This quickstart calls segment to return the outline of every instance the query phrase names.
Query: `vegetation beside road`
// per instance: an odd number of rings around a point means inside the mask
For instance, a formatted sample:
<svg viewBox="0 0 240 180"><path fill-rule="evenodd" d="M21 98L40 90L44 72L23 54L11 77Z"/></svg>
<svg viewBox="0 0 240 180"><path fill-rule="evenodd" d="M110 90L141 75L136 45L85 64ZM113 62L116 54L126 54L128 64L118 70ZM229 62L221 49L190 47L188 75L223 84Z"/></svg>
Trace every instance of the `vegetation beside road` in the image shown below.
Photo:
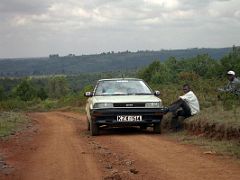
<svg viewBox="0 0 240 180"><path fill-rule="evenodd" d="M183 144L191 144L196 145L202 149L204 150L204 154L215 155L226 155L234 157L238 159L240 159L240 142L237 140L223 140L219 141L218 139L210 138L208 138L204 136L201 134L198 135L190 133L187 131L178 131L180 132L172 133L168 133L169 137L174 139Z"/></svg>
<svg viewBox="0 0 240 180"><path fill-rule="evenodd" d="M228 140L233 139L240 139L240 107L234 107L234 109L228 111L223 109L222 106L214 106L214 107L203 109L202 112L198 115L191 118L185 122L185 128L189 131L193 132L196 134L201 134L208 137L216 139L224 139Z"/></svg>
<svg viewBox="0 0 240 180"><path fill-rule="evenodd" d="M0 138L8 136L12 134L14 134L18 131L24 128L28 124L29 120L27 116L22 113L16 112L1 112L0 117Z"/></svg>
<svg viewBox="0 0 240 180"><path fill-rule="evenodd" d="M162 93L161 97L165 106L176 100L182 93L182 85L188 82L199 99L201 110L202 112L197 116L193 117L186 123L185 127L190 131L202 133L209 137L217 137L220 139L240 139L240 117L239 113L240 105L240 98L235 95L227 94L218 94L217 89L218 88L227 84L226 72L229 70L234 70L238 76L240 73L240 47L234 47L231 53L218 61L215 61L208 56L198 56L189 60L178 61L174 58L169 59L163 63L156 61L151 64L146 68L139 71L138 76L146 80L155 89L159 89ZM164 121L170 121L171 117L166 116Z"/></svg>
<svg viewBox="0 0 240 180"><path fill-rule="evenodd" d="M20 78L0 78L0 112L11 111L19 112L20 111L48 111L58 109L67 110L82 111L84 105L87 99L82 95L86 91L91 91L97 79L117 77L136 77L144 79L153 89L161 91L161 98L165 106L167 106L182 94L182 84L189 83L199 99L202 112L197 116L191 117L189 121L186 121L185 128L193 134L200 134L215 139L239 139L240 135L240 101L239 97L223 94L219 100L216 89L227 83L226 74L227 70L233 70L240 76L240 47L233 47L232 52L219 60L215 60L207 55L201 55L191 58L179 60L173 57L163 62L156 60L144 68L138 70L134 69L129 71L119 71L103 73L81 74L73 76L60 75L54 76L47 76ZM169 121L170 117L165 115L165 121ZM5 116L10 118L10 116Z"/></svg>

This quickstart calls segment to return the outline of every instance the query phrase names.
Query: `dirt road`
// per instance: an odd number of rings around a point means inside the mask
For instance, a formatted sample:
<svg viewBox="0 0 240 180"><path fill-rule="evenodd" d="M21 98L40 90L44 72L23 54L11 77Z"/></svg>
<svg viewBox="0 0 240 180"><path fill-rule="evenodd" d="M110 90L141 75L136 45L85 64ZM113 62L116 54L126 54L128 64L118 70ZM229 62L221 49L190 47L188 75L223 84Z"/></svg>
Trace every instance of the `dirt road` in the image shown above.
<svg viewBox="0 0 240 180"><path fill-rule="evenodd" d="M8 140L0 142L0 154L3 154L4 160L4 168L0 169L0 179L42 180L48 179L55 180L62 179L66 180L84 179L82 180L105 179L155 179L170 180L214 179L222 180L220 179L236 180L240 178L240 163L226 157L206 154L201 150L196 147L189 145L183 145L169 139L164 135L156 135L148 131L144 132L134 128L126 129L104 130L99 137L90 137L86 129L86 117L77 113L61 112L49 112L47 113L33 113L28 115L34 121L32 125L28 127L26 131L17 134Z"/></svg>

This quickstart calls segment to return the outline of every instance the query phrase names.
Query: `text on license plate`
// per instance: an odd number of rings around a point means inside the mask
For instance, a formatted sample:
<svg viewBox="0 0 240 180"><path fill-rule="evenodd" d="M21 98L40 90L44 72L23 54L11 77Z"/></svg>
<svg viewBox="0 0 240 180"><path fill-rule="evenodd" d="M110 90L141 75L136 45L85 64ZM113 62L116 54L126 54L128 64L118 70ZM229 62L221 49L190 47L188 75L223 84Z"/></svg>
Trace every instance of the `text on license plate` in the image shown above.
<svg viewBox="0 0 240 180"><path fill-rule="evenodd" d="M134 116L127 116L123 115L121 116L117 116L117 121L122 122L127 122L138 121L142 121L142 116L138 115Z"/></svg>

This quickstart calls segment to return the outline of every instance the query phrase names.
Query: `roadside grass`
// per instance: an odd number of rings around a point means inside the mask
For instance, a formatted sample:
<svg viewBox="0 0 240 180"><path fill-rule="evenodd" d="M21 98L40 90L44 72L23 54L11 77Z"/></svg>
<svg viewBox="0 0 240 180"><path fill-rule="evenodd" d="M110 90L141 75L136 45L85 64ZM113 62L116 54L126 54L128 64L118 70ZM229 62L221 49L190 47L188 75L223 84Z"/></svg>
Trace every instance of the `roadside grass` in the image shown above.
<svg viewBox="0 0 240 180"><path fill-rule="evenodd" d="M171 113L164 115L163 122L163 130L171 137L177 140L182 143L193 144L198 146L204 149L207 154L215 153L221 155L227 155L235 157L240 159L240 98L232 95L226 94L221 94L220 99L216 89L221 86L222 82L218 82L209 80L204 81L200 80L199 82L190 83L193 89L199 100L201 109L201 113L195 116L189 118L183 121L183 131L175 133L171 133L169 132L171 117L172 117ZM166 107L179 97L182 93L180 84L176 85L170 85L164 86L156 85L155 89L161 89L162 93L161 98L163 101L163 103Z"/></svg>
<svg viewBox="0 0 240 180"><path fill-rule="evenodd" d="M218 139L240 139L240 97L237 97L236 95L224 93L219 94L216 89L221 86L224 82L220 80L212 79L198 79L189 83L192 88L194 92L197 96L200 104L201 113L195 116L189 118L185 120L183 124L184 128L191 132L195 134L202 134L208 137ZM177 99L181 95L183 94L182 89L182 84L185 84L187 82L178 82L177 84L153 85L153 89L160 89L162 93L160 97L163 101L163 106L168 106ZM163 128L168 129L170 126L171 116L169 112L168 114L164 116L163 123Z"/></svg>
<svg viewBox="0 0 240 180"><path fill-rule="evenodd" d="M59 100L48 99L44 101L42 101L38 104L32 105L34 106L29 106L27 109L27 111L34 112L43 112L59 110L62 111L73 111L82 113L86 110L84 110L86 101L85 99L81 99L77 97L75 98L71 97L71 100L69 101L67 100L66 102L66 98L63 98Z"/></svg>
<svg viewBox="0 0 240 180"><path fill-rule="evenodd" d="M179 131L181 132L171 133L166 133L170 136L169 137L174 139L181 143L186 144L191 144L199 146L200 148L204 150L203 154L208 154L225 155L233 157L238 159L239 161L240 159L240 141L238 140L216 140L211 138L204 137L201 135L193 135L188 133L190 132L186 131Z"/></svg>
<svg viewBox="0 0 240 180"><path fill-rule="evenodd" d="M29 120L24 114L17 112L1 112L0 115L0 138L2 138L10 135L13 134L18 131L22 130L26 125L29 121Z"/></svg>
<svg viewBox="0 0 240 180"><path fill-rule="evenodd" d="M85 106L74 106L76 107L72 106L66 106L61 108L55 109L58 111L73 112L80 113L81 114L85 114Z"/></svg>
<svg viewBox="0 0 240 180"><path fill-rule="evenodd" d="M196 134L203 134L203 135L211 138L220 139L240 139L240 107L234 107L233 109L225 110L223 106L219 105L217 105L212 107L203 109L201 113L198 115L189 118L184 121L184 125L185 129Z"/></svg>

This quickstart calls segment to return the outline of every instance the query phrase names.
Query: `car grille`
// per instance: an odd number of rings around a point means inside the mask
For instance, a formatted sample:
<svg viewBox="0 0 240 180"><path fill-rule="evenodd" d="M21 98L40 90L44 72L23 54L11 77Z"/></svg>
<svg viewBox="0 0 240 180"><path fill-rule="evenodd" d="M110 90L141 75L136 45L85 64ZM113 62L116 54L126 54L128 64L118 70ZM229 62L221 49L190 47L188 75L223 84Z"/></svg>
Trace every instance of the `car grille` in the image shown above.
<svg viewBox="0 0 240 180"><path fill-rule="evenodd" d="M130 107L128 108L135 107L145 107L145 103L114 103L113 106L116 107Z"/></svg>

